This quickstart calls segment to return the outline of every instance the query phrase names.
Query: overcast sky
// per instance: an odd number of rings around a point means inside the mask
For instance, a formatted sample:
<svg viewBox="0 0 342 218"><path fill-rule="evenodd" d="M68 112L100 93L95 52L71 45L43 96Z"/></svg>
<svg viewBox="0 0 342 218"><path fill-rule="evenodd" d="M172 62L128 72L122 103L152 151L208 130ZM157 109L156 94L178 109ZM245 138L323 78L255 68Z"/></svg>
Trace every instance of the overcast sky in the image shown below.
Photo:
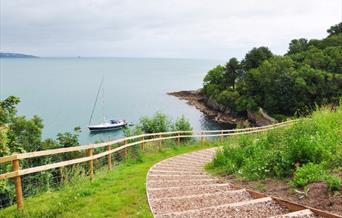
<svg viewBox="0 0 342 218"><path fill-rule="evenodd" d="M266 45L274 52L280 54L286 52L290 40L296 38L321 38L326 36L326 29L342 20L342 0L204 0L1 0L1 28L0 51L5 52L18 52L32 54L40 56L80 56L143 57L168 57L226 59L232 56L240 57L253 47Z"/></svg>

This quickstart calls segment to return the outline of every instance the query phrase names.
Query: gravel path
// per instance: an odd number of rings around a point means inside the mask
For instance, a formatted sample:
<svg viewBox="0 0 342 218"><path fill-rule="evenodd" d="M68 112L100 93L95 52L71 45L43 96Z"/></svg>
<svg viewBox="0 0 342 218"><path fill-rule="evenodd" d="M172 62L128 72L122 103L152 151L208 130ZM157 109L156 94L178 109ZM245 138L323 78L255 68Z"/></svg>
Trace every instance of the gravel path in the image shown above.
<svg viewBox="0 0 342 218"><path fill-rule="evenodd" d="M150 207L155 217L160 218L168 218L175 217L180 218L201 217L205 218L210 217L278 217L318 217L309 210L304 210L292 212L282 207L269 197L255 199L244 189L234 189L230 184L210 175L205 172L204 167L214 156L216 149L213 148L189 153L164 160L154 165L149 171L147 177L147 194Z"/></svg>

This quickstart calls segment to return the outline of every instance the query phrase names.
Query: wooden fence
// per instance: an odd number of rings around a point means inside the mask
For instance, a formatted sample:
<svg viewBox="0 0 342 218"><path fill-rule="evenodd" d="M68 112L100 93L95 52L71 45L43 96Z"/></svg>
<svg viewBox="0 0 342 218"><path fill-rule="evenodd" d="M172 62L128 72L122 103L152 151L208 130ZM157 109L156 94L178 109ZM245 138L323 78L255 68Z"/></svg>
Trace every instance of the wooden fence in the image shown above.
<svg viewBox="0 0 342 218"><path fill-rule="evenodd" d="M17 208L19 209L23 208L23 194L21 182L21 176L39 172L40 172L86 162L89 164L89 175L91 179L94 175L94 160L103 157L107 156L108 168L112 168L112 160L111 155L120 151L125 151L127 156L127 148L140 144L143 151L144 149L144 144L151 142L159 142L159 146L161 145L162 141L171 139L176 140L177 144L180 144L180 138L199 138L202 144L207 137L220 137L223 141L223 137L227 136L247 134L261 132L280 127L282 127L290 125L299 120L292 120L267 126L240 129L224 130L213 130L191 131L179 131L145 134L129 137L119 139L102 143L76 146L74 147L62 148L22 153L16 153L8 156L0 157L0 164L11 162L12 164L12 171L6 173L0 174L0 180L13 179L15 186ZM40 157L72 152L79 152L81 151L85 151L86 156L84 157L39 166L23 169L20 168L20 160ZM107 148L105 151L95 154L92 152L97 148ZM116 148L115 146L120 144L125 144Z"/></svg>

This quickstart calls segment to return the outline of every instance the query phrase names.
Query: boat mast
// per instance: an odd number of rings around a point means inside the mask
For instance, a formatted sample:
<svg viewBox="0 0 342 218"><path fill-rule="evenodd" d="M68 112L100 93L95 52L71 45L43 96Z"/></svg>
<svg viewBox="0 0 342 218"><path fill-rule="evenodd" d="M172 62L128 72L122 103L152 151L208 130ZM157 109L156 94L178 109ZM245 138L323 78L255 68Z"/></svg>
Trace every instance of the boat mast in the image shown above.
<svg viewBox="0 0 342 218"><path fill-rule="evenodd" d="M106 122L105 111L104 96L104 85L102 88L102 107L103 119L103 123L105 123Z"/></svg>
<svg viewBox="0 0 342 218"><path fill-rule="evenodd" d="M89 124L90 126L91 122L93 115L97 102L100 92L101 88L103 84L104 79L102 76L102 79L101 79L99 88L97 92L96 98L92 109L91 115L89 120Z"/></svg>

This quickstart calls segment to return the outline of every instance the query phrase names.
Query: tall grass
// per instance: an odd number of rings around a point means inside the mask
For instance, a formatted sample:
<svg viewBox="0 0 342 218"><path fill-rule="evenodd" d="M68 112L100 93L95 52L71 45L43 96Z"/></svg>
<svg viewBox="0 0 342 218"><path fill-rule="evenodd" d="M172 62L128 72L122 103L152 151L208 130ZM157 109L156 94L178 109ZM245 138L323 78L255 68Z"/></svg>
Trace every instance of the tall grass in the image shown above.
<svg viewBox="0 0 342 218"><path fill-rule="evenodd" d="M312 182L325 181L331 190L339 189L341 185L341 179L335 176L334 172L342 167L342 104L333 111L329 108L325 107L317 109L308 119L304 119L290 127L283 129L272 130L264 134L257 137L249 135L241 136L234 145L230 144L225 146L216 156L212 162L208 167L219 173L228 174L234 174L248 180L259 180L267 178L277 178L281 179L288 178L292 179L291 184L297 186L304 186Z"/></svg>

